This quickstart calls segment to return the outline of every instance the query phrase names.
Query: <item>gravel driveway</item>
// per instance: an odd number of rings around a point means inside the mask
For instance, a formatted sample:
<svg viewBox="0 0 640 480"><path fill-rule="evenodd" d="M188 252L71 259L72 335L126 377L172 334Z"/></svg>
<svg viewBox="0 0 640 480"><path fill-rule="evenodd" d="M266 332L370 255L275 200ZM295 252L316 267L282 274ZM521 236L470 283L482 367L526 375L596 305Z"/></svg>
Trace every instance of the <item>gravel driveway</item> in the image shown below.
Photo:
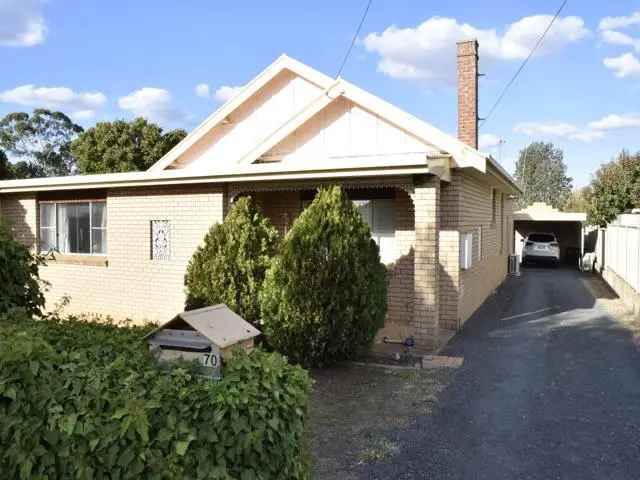
<svg viewBox="0 0 640 480"><path fill-rule="evenodd" d="M511 278L489 299L450 343L443 354L464 357L464 363L451 383L439 396L439 410L430 416L420 416L416 422L390 435L399 446L397 454L387 460L364 465L360 478L394 479L640 479L640 354L634 345L630 331L610 316L609 312L591 293L600 294L608 290L592 287L600 281L572 270L531 268L523 271L522 278Z"/></svg>

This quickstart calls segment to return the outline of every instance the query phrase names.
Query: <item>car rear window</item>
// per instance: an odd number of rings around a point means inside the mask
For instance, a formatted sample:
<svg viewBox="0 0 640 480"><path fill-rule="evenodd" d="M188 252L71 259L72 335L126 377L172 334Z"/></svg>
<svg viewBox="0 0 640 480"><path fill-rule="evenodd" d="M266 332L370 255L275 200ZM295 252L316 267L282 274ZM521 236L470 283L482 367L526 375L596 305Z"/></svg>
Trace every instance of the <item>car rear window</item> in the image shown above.
<svg viewBox="0 0 640 480"><path fill-rule="evenodd" d="M533 242L546 243L550 243L555 241L555 237L553 235L547 234L531 234L528 236L528 240Z"/></svg>

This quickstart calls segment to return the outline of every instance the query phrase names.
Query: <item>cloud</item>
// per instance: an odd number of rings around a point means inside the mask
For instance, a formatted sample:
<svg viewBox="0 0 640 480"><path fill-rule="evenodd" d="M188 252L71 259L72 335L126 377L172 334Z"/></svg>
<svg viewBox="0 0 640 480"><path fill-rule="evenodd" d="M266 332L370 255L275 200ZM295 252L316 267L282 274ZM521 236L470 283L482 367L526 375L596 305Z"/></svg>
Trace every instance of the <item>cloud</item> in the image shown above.
<svg viewBox="0 0 640 480"><path fill-rule="evenodd" d="M558 138L579 141L589 143L603 137L605 133L592 129L581 129L573 124L562 122L524 122L517 124L514 128L514 132L531 136Z"/></svg>
<svg viewBox="0 0 640 480"><path fill-rule="evenodd" d="M225 102L229 100L238 94L244 87L242 86L220 86L215 92L213 97L220 102Z"/></svg>
<svg viewBox="0 0 640 480"><path fill-rule="evenodd" d="M631 128L640 128L640 115L634 114L619 115L615 114L610 114L597 121L591 122L588 124L590 128L598 130L611 130Z"/></svg>
<svg viewBox="0 0 640 480"><path fill-rule="evenodd" d="M614 130L633 128L640 128L640 115L636 114L609 114L598 120L590 122L583 129L577 126L569 123L559 122L525 122L517 124L514 128L514 132L525 134L529 136L540 136L545 137L560 138L588 143L604 138L607 133Z"/></svg>
<svg viewBox="0 0 640 480"><path fill-rule="evenodd" d="M610 17L606 17L601 20L599 24L599 30L609 30L623 28L628 27L634 25L640 24L640 11L635 12L628 16Z"/></svg>
<svg viewBox="0 0 640 480"><path fill-rule="evenodd" d="M481 134L479 137L479 150L487 150L496 147L502 143L502 139L496 135L486 133L488 134Z"/></svg>
<svg viewBox="0 0 640 480"><path fill-rule="evenodd" d="M101 92L76 92L67 87L37 87L31 84L16 87L16 88L0 92L0 101L25 106L40 108L46 108L56 110L60 110L67 113L74 118L78 116L86 118L94 115L96 110L100 108L106 103L107 99L105 95Z"/></svg>
<svg viewBox="0 0 640 480"><path fill-rule="evenodd" d="M601 37L604 42L610 44L614 45L629 46L633 47L636 51L640 51L640 39L632 37L626 34L617 31L611 30L605 30L601 32Z"/></svg>
<svg viewBox="0 0 640 480"><path fill-rule="evenodd" d="M118 104L121 109L131 112L136 116L140 116L161 124L178 124L186 118L185 113L175 107L170 92L165 89L149 87L144 87L118 99Z"/></svg>
<svg viewBox="0 0 640 480"><path fill-rule="evenodd" d="M523 122L518 124L514 128L514 132L518 133L522 133L530 136L541 135L555 137L568 137L578 131L577 127L571 124L560 122Z"/></svg>
<svg viewBox="0 0 640 480"><path fill-rule="evenodd" d="M199 83L201 84L196 85L195 90L196 95L203 98L210 98L210 88L208 84L204 83Z"/></svg>
<svg viewBox="0 0 640 480"><path fill-rule="evenodd" d="M42 12L42 0L0 0L0 45L10 46L27 47L35 46L44 42L46 32L46 28Z"/></svg>
<svg viewBox="0 0 640 480"><path fill-rule="evenodd" d="M523 18L507 26L501 36L495 29L479 29L469 24L458 22L455 18L432 17L415 27L402 28L392 25L381 33L370 33L361 41L367 51L377 53L380 57L377 70L394 78L419 80L435 84L451 84L455 83L456 57L456 41L477 38L480 45L480 57L482 62L510 61L525 59L553 17L549 15L536 15ZM584 25L584 21L578 17L566 17L557 19L541 46L536 55L544 55L552 53L586 36L589 32Z"/></svg>
<svg viewBox="0 0 640 480"><path fill-rule="evenodd" d="M633 53L629 52L616 57L609 57L602 60L605 67L614 71L615 76L621 78L637 76L640 76L640 61Z"/></svg>
<svg viewBox="0 0 640 480"><path fill-rule="evenodd" d="M205 83L201 83L195 86L195 94L203 98L212 99L218 102L222 103L226 102L238 94L245 86L228 86L224 85L219 87L215 92L211 93L211 89L209 85Z"/></svg>

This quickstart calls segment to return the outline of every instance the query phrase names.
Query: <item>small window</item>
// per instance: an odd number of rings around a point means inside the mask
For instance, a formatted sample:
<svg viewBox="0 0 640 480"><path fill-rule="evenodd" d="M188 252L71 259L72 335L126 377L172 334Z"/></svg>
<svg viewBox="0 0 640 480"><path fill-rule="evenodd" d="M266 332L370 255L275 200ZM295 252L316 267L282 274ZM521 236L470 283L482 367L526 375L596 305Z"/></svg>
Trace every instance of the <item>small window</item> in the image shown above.
<svg viewBox="0 0 640 480"><path fill-rule="evenodd" d="M383 198L385 199L353 200L363 218L370 228L372 237L379 247L381 262L385 264L391 263L396 260L395 241L395 224L393 199Z"/></svg>
<svg viewBox="0 0 640 480"><path fill-rule="evenodd" d="M460 268L464 270L470 269L473 263L473 233L462 233L460 236L460 248L459 252L460 256Z"/></svg>
<svg viewBox="0 0 640 480"><path fill-rule="evenodd" d="M107 249L106 230L106 203L102 201L92 202L50 202L40 204L40 224L39 228L40 240L40 250L46 252L53 250L63 253L76 254L106 254Z"/></svg>
<svg viewBox="0 0 640 480"><path fill-rule="evenodd" d="M496 224L497 212L497 193L495 188L491 188L491 201L492 215L491 220L492 224Z"/></svg>
<svg viewBox="0 0 640 480"><path fill-rule="evenodd" d="M169 260L170 258L171 243L170 226L170 222L167 220L153 220L151 223L151 259L156 260Z"/></svg>

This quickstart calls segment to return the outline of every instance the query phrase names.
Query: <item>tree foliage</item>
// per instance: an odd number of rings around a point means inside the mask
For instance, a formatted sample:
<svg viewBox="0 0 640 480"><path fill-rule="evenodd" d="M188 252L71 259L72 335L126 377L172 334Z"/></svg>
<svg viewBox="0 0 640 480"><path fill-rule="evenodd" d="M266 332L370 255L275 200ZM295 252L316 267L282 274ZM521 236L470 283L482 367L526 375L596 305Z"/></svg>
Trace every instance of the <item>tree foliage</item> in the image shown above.
<svg viewBox="0 0 640 480"><path fill-rule="evenodd" d="M142 118L137 118L130 122L119 120L111 122L100 122L80 135L72 144L71 151L77 160L79 171L84 174L91 174L136 171L146 170L158 160L186 136L186 131L179 129L164 133L161 127Z"/></svg>
<svg viewBox="0 0 640 480"><path fill-rule="evenodd" d="M28 314L39 314L41 309L44 305L44 297L41 290L42 283L39 278L38 266L43 263L41 258L32 254L23 244L14 239L7 225L0 218L0 314L16 308L24 309Z"/></svg>
<svg viewBox="0 0 640 480"><path fill-rule="evenodd" d="M618 215L632 208L640 207L640 152L633 154L623 150L615 160L602 166L595 174L590 185L591 191L588 213L589 222L596 225L604 226Z"/></svg>
<svg viewBox="0 0 640 480"><path fill-rule="evenodd" d="M562 208L570 195L572 186L572 179L566 175L567 169L563 159L562 149L556 148L552 143L534 142L520 151L519 158L516 164L515 178L523 192L517 202L518 208L525 208L534 202L544 202L556 208Z"/></svg>
<svg viewBox="0 0 640 480"><path fill-rule="evenodd" d="M319 190L315 199L294 223L284 240L280 253L269 268L261 295L262 318L267 339L270 345L293 360L306 366L320 366L352 358L370 345L377 331L383 324L387 309L386 270L380 261L378 247L371 238L369 228L354 205L338 186Z"/></svg>
<svg viewBox="0 0 640 480"><path fill-rule="evenodd" d="M71 142L84 130L74 123L64 113L45 109L35 109L31 115L23 112L10 113L0 120L0 148L16 157L21 159L20 164L14 169L14 175L19 178L30 177L55 176L64 176L75 172L75 162L70 149Z"/></svg>
<svg viewBox="0 0 640 480"><path fill-rule="evenodd" d="M251 323L258 325L260 315L259 296L264 280L265 272L277 250L279 242L279 236L277 231L255 205L250 197L241 197L233 205L223 222L212 227L205 237L203 245L198 248L189 263L185 279L188 309L220 303L224 303L231 309Z"/></svg>
<svg viewBox="0 0 640 480"><path fill-rule="evenodd" d="M14 179L14 174L12 166L3 150L0 150L0 180Z"/></svg>
<svg viewBox="0 0 640 480"><path fill-rule="evenodd" d="M306 371L288 364L281 355L254 349L250 354L238 349L223 367L223 378L215 382L202 377L188 364L168 365L164 370L153 360L142 337L150 327L123 327L74 319L37 321L0 315L0 469L3 479L233 479L295 480L309 478L304 443L307 402L311 382Z"/></svg>
<svg viewBox="0 0 640 480"><path fill-rule="evenodd" d="M561 211L568 212L579 212L584 213L588 211L592 194L591 186L587 186L582 188L574 189L571 193Z"/></svg>

